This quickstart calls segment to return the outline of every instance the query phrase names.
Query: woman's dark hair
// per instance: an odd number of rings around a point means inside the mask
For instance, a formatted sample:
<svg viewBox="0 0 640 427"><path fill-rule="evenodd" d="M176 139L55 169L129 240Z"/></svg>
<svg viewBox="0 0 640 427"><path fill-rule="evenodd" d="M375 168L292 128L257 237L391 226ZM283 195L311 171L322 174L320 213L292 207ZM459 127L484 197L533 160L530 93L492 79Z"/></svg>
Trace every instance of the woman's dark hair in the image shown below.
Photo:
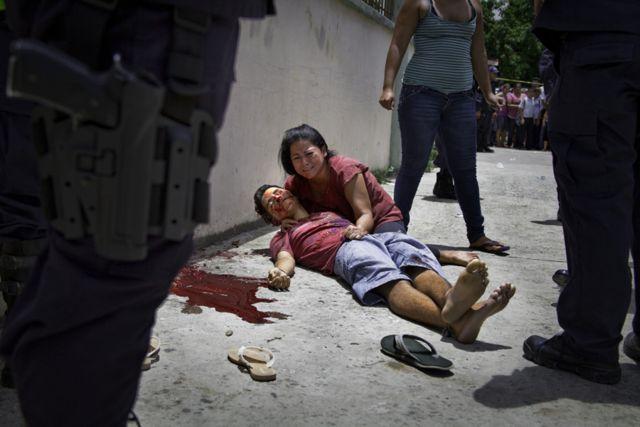
<svg viewBox="0 0 640 427"><path fill-rule="evenodd" d="M277 225L274 219L268 212L263 205L262 200L264 194L268 189L274 187L283 188L277 185L265 184L258 188L254 194L254 200L255 210L258 215L268 224Z"/></svg>
<svg viewBox="0 0 640 427"><path fill-rule="evenodd" d="M296 142L302 140L307 140L320 149L326 151L327 153L326 159L328 159L336 154L334 150L329 150L325 141L321 134L314 128L306 124L301 125L285 131L279 152L279 156L280 162L286 173L290 175L297 175L291 159L290 150L291 145Z"/></svg>

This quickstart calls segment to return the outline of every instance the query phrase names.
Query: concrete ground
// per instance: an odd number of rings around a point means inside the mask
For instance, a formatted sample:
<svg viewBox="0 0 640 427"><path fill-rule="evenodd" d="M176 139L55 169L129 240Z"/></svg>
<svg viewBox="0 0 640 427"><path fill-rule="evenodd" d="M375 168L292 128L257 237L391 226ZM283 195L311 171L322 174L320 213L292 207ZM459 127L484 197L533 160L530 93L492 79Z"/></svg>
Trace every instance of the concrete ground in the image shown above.
<svg viewBox="0 0 640 427"><path fill-rule="evenodd" d="M201 309L185 305L186 298L171 295L160 310L154 333L163 341L159 361L144 373L135 411L145 426L222 426L337 425L342 426L387 425L493 425L637 425L640 414L640 368L621 353L622 382L615 386L597 385L574 376L536 366L522 358L522 341L531 334L549 336L558 330L554 306L560 290L551 280L552 273L566 264L561 227L556 221L556 193L549 153L497 149L493 154L478 154L478 171L487 235L512 245L510 257L481 255L490 268L491 287L508 280L519 288L508 308L486 322L475 345L461 345L417 324L399 318L383 307L363 307L334 279L298 268L289 292L278 293L260 287L257 297L273 300L254 304L259 312L279 312L266 324L250 324L234 314L205 307ZM274 229L264 228L199 251L194 258L196 268L211 273L263 278L271 265L264 253ZM461 248L466 246L464 224L458 204L434 199L431 194L435 173L425 174L414 204L410 234L424 241ZM386 334L417 334L432 342L440 353L456 364L450 375L439 375L409 367L381 354L379 342ZM249 344L269 347L276 355L277 380L259 384L226 359L228 348ZM0 389L0 425L21 425L14 392ZM457 277L460 267L446 266L445 271L451 282ZM631 306L623 333L628 332L635 307ZM240 307L251 301L238 294Z"/></svg>

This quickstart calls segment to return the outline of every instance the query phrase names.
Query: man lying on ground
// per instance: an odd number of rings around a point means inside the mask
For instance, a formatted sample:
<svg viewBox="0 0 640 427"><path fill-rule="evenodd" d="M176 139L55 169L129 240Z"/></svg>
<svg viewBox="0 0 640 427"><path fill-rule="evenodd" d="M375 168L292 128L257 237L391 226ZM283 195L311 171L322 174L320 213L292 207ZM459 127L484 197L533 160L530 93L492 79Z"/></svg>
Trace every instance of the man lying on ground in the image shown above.
<svg viewBox="0 0 640 427"><path fill-rule="evenodd" d="M393 312L401 316L431 327L447 328L460 343L474 343L484 321L490 316L504 309L515 292L515 288L508 283L496 288L485 301L477 302L484 292L488 282L487 266L481 260L474 260L468 264L453 287L445 279L441 266L426 245L404 234L392 232L366 235L356 240L347 240L343 233L352 223L332 212L318 212L310 215L290 192L276 185L262 185L254 195L255 209L267 222L277 226L283 219L294 219L298 221L296 225L287 231L280 231L271 239L270 250L275 266L269 272L268 279L271 287L278 289L288 289L296 261L304 266L324 273L337 275L348 283L359 300L366 305L372 305L385 300Z"/></svg>

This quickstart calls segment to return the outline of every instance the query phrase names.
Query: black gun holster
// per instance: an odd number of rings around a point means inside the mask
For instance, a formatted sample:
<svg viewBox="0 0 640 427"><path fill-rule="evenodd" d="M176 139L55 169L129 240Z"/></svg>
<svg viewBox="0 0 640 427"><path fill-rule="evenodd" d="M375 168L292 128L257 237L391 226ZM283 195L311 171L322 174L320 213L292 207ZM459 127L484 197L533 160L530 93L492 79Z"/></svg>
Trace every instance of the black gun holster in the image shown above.
<svg viewBox="0 0 640 427"><path fill-rule="evenodd" d="M126 84L122 92L120 121L115 130L88 123L75 124L73 118L46 107L38 107L33 114L34 131L33 136L40 158L40 172L43 185L43 207L54 228L58 230L68 239L78 239L89 235L93 236L96 251L105 258L128 261L146 258L148 236L158 236L171 240L181 240L194 230L196 223L208 222L208 200L209 190L207 180L210 166L213 161L214 129L210 116L198 110L194 110L189 126L160 115L164 97L164 88L141 81Z"/></svg>
<svg viewBox="0 0 640 427"><path fill-rule="evenodd" d="M174 14L174 41L168 64L169 83L166 87L150 78L132 74L117 64L127 77L121 81L116 102L119 106L117 126L105 126L50 107L38 107L33 114L33 138L39 154L40 171L43 184L43 206L53 226L69 240L92 236L98 254L111 260L134 261L147 257L149 236L154 236L178 242L193 231L197 223L208 223L209 194L208 173L217 156L216 127L210 114L195 107L198 98L207 88L202 84L205 37L210 21L209 16L178 8ZM74 6L97 15L102 28L117 1L84 1ZM85 44L80 50L68 52L89 65L95 58L87 57L97 50ZM98 43L102 34L91 37Z"/></svg>

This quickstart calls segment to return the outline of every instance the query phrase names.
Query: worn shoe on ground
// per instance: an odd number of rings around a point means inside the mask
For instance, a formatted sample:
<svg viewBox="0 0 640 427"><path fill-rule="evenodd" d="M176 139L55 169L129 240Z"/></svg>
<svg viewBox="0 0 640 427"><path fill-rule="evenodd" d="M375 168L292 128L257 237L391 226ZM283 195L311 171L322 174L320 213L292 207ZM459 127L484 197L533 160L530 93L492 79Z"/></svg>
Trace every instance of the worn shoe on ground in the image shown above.
<svg viewBox="0 0 640 427"><path fill-rule="evenodd" d="M640 364L640 336L634 332L630 332L626 337L624 341L623 347L623 351L629 358L633 359L636 363Z"/></svg>
<svg viewBox="0 0 640 427"><path fill-rule="evenodd" d="M587 380L598 383L607 384L615 384L619 382L621 378L621 370L618 363L607 363L590 361L579 354L567 346L561 334L548 339L534 335L526 339L523 345L524 357L529 360L539 365L549 368L567 371L575 374Z"/></svg>
<svg viewBox="0 0 640 427"><path fill-rule="evenodd" d="M0 384L2 387L11 389L15 388L13 377L11 370L7 364L5 364L0 374Z"/></svg>
<svg viewBox="0 0 640 427"><path fill-rule="evenodd" d="M559 269L553 274L552 279L558 286L564 287L569 282L570 276L568 270L564 269Z"/></svg>
<svg viewBox="0 0 640 427"><path fill-rule="evenodd" d="M438 172L436 177L436 181L433 190L433 194L436 198L457 200L455 189L451 176L447 173Z"/></svg>

